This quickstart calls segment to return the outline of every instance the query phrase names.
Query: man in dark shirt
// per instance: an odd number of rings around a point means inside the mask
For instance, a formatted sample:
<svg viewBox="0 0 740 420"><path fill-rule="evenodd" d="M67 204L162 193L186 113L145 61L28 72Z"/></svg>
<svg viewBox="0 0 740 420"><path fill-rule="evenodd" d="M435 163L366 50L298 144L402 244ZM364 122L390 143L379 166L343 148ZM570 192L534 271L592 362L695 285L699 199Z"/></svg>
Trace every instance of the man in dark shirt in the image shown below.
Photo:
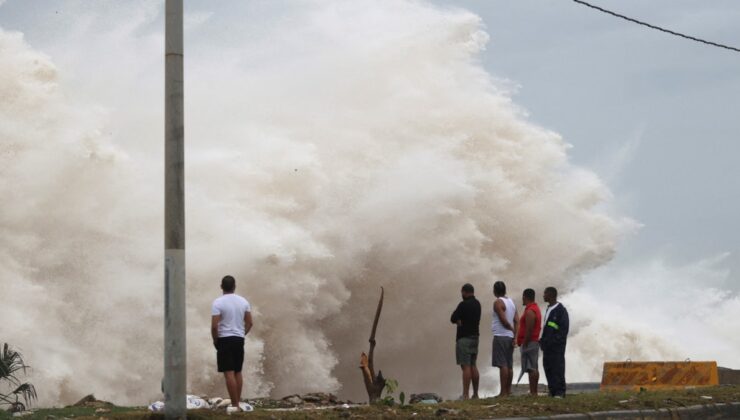
<svg viewBox="0 0 740 420"><path fill-rule="evenodd" d="M563 304L557 301L557 290L553 287L547 287L544 292L544 299L548 304L542 334L540 341L543 354L543 365L547 379L549 396L559 398L565 397L566 392L565 371L565 352L567 341L567 337L569 330L569 318L568 313Z"/></svg>
<svg viewBox="0 0 740 420"><path fill-rule="evenodd" d="M474 288L471 284L467 283L461 288L462 300L451 316L451 322L457 325L456 342L456 363L462 367L463 390L462 399L468 399L469 395L469 391L471 380L473 385L473 399L478 399L479 374L476 364L478 350L479 326L481 315L481 305L474 295Z"/></svg>

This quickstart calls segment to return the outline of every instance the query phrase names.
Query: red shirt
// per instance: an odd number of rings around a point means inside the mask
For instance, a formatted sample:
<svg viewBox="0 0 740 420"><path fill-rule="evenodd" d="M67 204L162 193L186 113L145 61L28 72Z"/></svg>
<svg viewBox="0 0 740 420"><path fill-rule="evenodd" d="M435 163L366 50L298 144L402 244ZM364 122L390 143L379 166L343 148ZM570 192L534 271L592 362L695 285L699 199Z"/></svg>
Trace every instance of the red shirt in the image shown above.
<svg viewBox="0 0 740 420"><path fill-rule="evenodd" d="M521 346L524 341L524 337L526 329L526 322L525 318L528 311L533 311L535 315L535 320L534 324L529 341L534 342L539 342L540 333L541 331L542 317L540 309L537 304L533 302L526 306L523 314L520 319L517 335L517 344Z"/></svg>

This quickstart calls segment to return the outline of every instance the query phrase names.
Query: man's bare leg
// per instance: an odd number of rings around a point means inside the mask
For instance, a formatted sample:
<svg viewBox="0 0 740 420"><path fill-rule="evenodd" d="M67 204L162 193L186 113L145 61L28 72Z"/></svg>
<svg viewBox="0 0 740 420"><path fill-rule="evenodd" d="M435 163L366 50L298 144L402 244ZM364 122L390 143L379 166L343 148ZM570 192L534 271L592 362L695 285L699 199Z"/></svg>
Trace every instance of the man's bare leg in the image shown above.
<svg viewBox="0 0 740 420"><path fill-rule="evenodd" d="M239 397L236 376L234 371L225 371L224 374L227 389L229 396L231 400L231 405L237 407L239 403Z"/></svg>
<svg viewBox="0 0 740 420"><path fill-rule="evenodd" d="M500 367L499 370L500 386L500 390L499 397L509 395L510 389L509 376L511 376L511 369L504 367Z"/></svg>
<svg viewBox="0 0 740 420"><path fill-rule="evenodd" d="M235 377L237 388L237 396L238 396L237 400L240 401L241 399L243 384L243 377L241 371L239 372L235 372Z"/></svg>
<svg viewBox="0 0 740 420"><path fill-rule="evenodd" d="M508 368L503 367L499 367L499 375L500 387L500 391L497 397L505 396L507 388L506 387L506 382L507 374L506 369Z"/></svg>
<svg viewBox="0 0 740 420"><path fill-rule="evenodd" d="M537 370L533 370L528 373L529 379L530 396L536 396L538 395L538 391L539 373Z"/></svg>
<svg viewBox="0 0 740 420"><path fill-rule="evenodd" d="M474 399L478 399L479 398L478 394L479 382L479 372L476 365L471 366L471 376L473 388L473 394L472 398Z"/></svg>
<svg viewBox="0 0 740 420"><path fill-rule="evenodd" d="M467 365L461 365L462 370L463 390L463 394L462 396L465 401L469 398L469 391L472 374L471 370L471 366Z"/></svg>
<svg viewBox="0 0 740 420"><path fill-rule="evenodd" d="M514 372L512 367L511 367L506 368L506 369L508 373L507 375L506 388L506 394L507 396L511 395L512 391L512 387Z"/></svg>

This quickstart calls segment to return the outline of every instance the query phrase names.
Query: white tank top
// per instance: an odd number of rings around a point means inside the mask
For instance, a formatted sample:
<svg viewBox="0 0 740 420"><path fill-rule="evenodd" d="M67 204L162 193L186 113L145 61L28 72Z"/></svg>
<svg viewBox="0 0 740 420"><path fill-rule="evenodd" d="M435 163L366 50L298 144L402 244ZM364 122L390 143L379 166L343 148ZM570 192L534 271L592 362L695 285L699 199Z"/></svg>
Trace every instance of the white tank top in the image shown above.
<svg viewBox="0 0 740 420"><path fill-rule="evenodd" d="M494 336L514 337L514 332L504 327L501 322L497 313L494 311L493 315L492 330ZM500 299L505 305L505 315L508 322L513 328L514 322L515 311L516 309L513 300L507 297L501 297L497 299Z"/></svg>

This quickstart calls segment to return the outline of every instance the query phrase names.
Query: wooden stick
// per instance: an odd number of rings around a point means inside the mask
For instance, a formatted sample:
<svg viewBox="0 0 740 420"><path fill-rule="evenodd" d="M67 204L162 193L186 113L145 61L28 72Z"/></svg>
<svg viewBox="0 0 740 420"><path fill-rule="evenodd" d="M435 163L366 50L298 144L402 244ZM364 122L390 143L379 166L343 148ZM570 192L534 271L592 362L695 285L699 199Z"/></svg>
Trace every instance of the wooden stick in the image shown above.
<svg viewBox="0 0 740 420"><path fill-rule="evenodd" d="M373 323L371 333L369 340L370 346L368 354L361 352L360 368L362 372L364 381L370 402L372 403L380 398L386 382L380 370L376 377L375 373L373 360L374 356L374 351L376 344L375 336L383 304L384 294L384 290L381 286L381 293Z"/></svg>

